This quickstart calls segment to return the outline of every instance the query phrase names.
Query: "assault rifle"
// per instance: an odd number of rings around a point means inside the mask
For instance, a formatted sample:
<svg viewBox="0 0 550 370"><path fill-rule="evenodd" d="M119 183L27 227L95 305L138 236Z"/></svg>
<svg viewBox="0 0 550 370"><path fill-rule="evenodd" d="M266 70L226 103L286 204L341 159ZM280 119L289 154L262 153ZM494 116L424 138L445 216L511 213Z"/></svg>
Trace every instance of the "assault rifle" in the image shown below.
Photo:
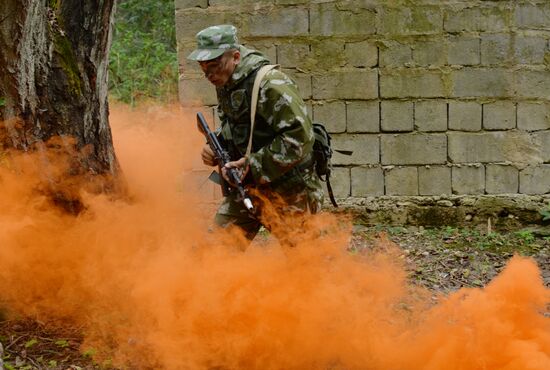
<svg viewBox="0 0 550 370"><path fill-rule="evenodd" d="M226 184L221 176L221 172L226 163L231 161L229 154L223 147L214 133L210 129L202 113L198 112L197 115L197 125L199 130L205 137L209 145L218 161L219 174L215 171L210 175L210 179L221 185L223 194L227 196L228 190ZM234 168L226 168L227 175L238 191L242 199L243 203L249 212L254 213L254 208L251 200L241 181L241 170Z"/></svg>

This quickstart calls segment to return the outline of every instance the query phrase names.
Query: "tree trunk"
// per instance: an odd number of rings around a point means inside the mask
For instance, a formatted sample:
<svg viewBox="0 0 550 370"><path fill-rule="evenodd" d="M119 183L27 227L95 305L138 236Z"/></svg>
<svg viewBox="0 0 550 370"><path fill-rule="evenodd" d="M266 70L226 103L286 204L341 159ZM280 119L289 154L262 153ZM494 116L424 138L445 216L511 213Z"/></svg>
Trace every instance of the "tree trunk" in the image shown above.
<svg viewBox="0 0 550 370"><path fill-rule="evenodd" d="M86 147L83 166L88 173L116 175L118 167L113 148L110 128L108 124L108 105L107 96L108 60L115 0L3 0L0 12L0 149L13 148L28 151L55 136L75 138L78 150Z"/></svg>

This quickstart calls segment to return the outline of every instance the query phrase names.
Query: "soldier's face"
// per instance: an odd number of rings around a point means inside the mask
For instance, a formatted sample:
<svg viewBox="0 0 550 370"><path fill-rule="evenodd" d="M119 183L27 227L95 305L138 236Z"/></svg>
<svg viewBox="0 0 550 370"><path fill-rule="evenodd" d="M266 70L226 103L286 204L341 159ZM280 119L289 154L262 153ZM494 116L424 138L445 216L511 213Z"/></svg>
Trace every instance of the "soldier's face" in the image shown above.
<svg viewBox="0 0 550 370"><path fill-rule="evenodd" d="M211 83L217 87L224 86L230 79L233 72L240 60L240 55L239 51L230 51L217 58L209 61L199 62L200 66L206 77Z"/></svg>

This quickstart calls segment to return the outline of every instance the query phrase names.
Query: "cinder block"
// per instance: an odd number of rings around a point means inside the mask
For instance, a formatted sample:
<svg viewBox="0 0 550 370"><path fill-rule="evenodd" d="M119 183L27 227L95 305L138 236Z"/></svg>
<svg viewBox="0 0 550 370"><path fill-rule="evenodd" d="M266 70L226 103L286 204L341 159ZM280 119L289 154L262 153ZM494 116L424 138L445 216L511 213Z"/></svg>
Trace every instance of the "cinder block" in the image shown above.
<svg viewBox="0 0 550 370"><path fill-rule="evenodd" d="M505 159L499 147L503 139L501 132L474 133L448 132L448 154L452 163L473 163L504 162Z"/></svg>
<svg viewBox="0 0 550 370"><path fill-rule="evenodd" d="M336 101L332 102L327 102L322 104L318 104L313 107L313 118L315 122L319 122L324 123L327 130L331 133L342 133L346 131L346 107L344 102L340 101Z"/></svg>
<svg viewBox="0 0 550 370"><path fill-rule="evenodd" d="M414 108L413 102L407 101L381 101L381 127L382 131L397 132L413 131L414 127L413 116L414 112Z"/></svg>
<svg viewBox="0 0 550 370"><path fill-rule="evenodd" d="M211 7L214 6L240 6L245 5L260 4L264 3L265 4L269 3L272 1L264 0L209 0L208 2Z"/></svg>
<svg viewBox="0 0 550 370"><path fill-rule="evenodd" d="M504 98L514 96L513 89L518 87L514 83L514 78L510 71L502 68L485 68L481 69L475 68L466 68L450 72L451 88L452 97L458 98L473 97L500 97Z"/></svg>
<svg viewBox="0 0 550 370"><path fill-rule="evenodd" d="M350 169L343 167L334 167L330 178L331 186L333 190L334 196L337 198L346 198L350 196L351 192L351 188ZM328 204L330 203L328 193L326 189L326 183L324 187L325 191L325 203Z"/></svg>
<svg viewBox="0 0 550 370"><path fill-rule="evenodd" d="M349 36L358 35L362 36L376 33L375 21L376 23L376 14L374 10L362 8L356 8L355 10L338 8L332 4L311 5L310 30L312 36Z"/></svg>
<svg viewBox="0 0 550 370"><path fill-rule="evenodd" d="M322 100L325 99L375 99L378 95L378 79L377 72L372 70L367 70L355 69L329 73L321 75L313 75L313 98Z"/></svg>
<svg viewBox="0 0 550 370"><path fill-rule="evenodd" d="M519 64L543 64L545 59L547 40L542 37L536 36L517 36L515 40L515 51L514 49L515 62ZM548 28L550 29L550 24L548 24Z"/></svg>
<svg viewBox="0 0 550 370"><path fill-rule="evenodd" d="M413 51L412 49L413 61L418 66L441 66L446 64L447 60L446 56L448 52L447 44L443 37L431 40L418 40L412 45Z"/></svg>
<svg viewBox="0 0 550 370"><path fill-rule="evenodd" d="M452 194L451 179L451 168L446 166L426 166L418 168L419 184L419 195L448 195Z"/></svg>
<svg viewBox="0 0 550 370"><path fill-rule="evenodd" d="M182 9L176 12L175 20L176 26L176 31L179 39L194 39L196 34L204 28L217 24L224 24L228 23L233 24L236 26L240 26L239 20L235 19L231 19L232 15L228 13L216 12L208 11L207 9L195 8L189 8L187 9Z"/></svg>
<svg viewBox="0 0 550 370"><path fill-rule="evenodd" d="M461 167L452 167L452 190L453 194L483 194L485 191L485 170L483 166L476 167L472 166L465 166Z"/></svg>
<svg viewBox="0 0 550 370"><path fill-rule="evenodd" d="M398 7L394 6L386 6L379 10L378 33L382 34L403 35L437 34L442 31L443 21L443 15L442 8L438 6L430 6L414 5L403 5Z"/></svg>
<svg viewBox="0 0 550 370"><path fill-rule="evenodd" d="M541 29L548 30L550 23L550 5L548 2L544 3L536 4L526 2L518 4L515 8L515 23L518 28L525 29Z"/></svg>
<svg viewBox="0 0 550 370"><path fill-rule="evenodd" d="M240 40L243 44L243 45L247 47L258 51L268 58L271 63L279 63L277 59L277 46L271 42L259 41L256 40L252 41L248 41Z"/></svg>
<svg viewBox="0 0 550 370"><path fill-rule="evenodd" d="M491 65L505 63L510 61L510 49L511 45L510 40L510 34L481 34L481 64L486 65Z"/></svg>
<svg viewBox="0 0 550 370"><path fill-rule="evenodd" d="M446 97L444 79L442 72L435 70L417 69L385 70L380 69L380 93L382 98L429 98Z"/></svg>
<svg viewBox="0 0 550 370"><path fill-rule="evenodd" d="M509 165L487 164L486 167L486 192L489 194L509 194L518 193L519 187L519 173L518 169Z"/></svg>
<svg viewBox="0 0 550 370"><path fill-rule="evenodd" d="M204 78L204 73L201 69L199 64L195 61L188 60L187 55L191 53L194 49L194 45L193 48L178 48L178 56L180 76L187 78Z"/></svg>
<svg viewBox="0 0 550 370"><path fill-rule="evenodd" d="M448 64L455 65L476 65L480 63L480 39L476 37L464 36L449 36L448 60Z"/></svg>
<svg viewBox="0 0 550 370"><path fill-rule="evenodd" d="M379 107L380 105L378 101L355 101L351 102L347 102L347 132L352 133L375 133L380 132L380 122Z"/></svg>
<svg viewBox="0 0 550 370"><path fill-rule="evenodd" d="M476 102L469 102L453 101L449 103L449 130L470 131L480 131L482 126L482 105Z"/></svg>
<svg viewBox="0 0 550 370"><path fill-rule="evenodd" d="M496 131L476 133L452 132L447 133L448 139L448 155L452 163L491 163L500 162L525 163L533 160L540 161L540 150L537 146L534 138L529 133L512 131Z"/></svg>
<svg viewBox="0 0 550 370"><path fill-rule="evenodd" d="M515 72L515 96L519 98L548 99L550 99L550 70L519 70Z"/></svg>
<svg viewBox="0 0 550 370"><path fill-rule="evenodd" d="M509 27L508 21L511 17L511 12L510 8L493 6L491 7L471 7L467 8L457 7L447 7L444 27L445 31L450 32L480 32L484 31L493 32L498 32L507 31Z"/></svg>
<svg viewBox="0 0 550 370"><path fill-rule="evenodd" d="M550 163L550 130L544 131L538 131L532 134L537 147L539 148L540 156L541 161L545 163Z"/></svg>
<svg viewBox="0 0 550 370"><path fill-rule="evenodd" d="M273 9L269 8L270 10L255 12L253 16L248 15L242 23L245 23L244 28L248 30L247 35L255 37L273 37L304 36L309 34L309 14L307 9L295 8L277 8Z"/></svg>
<svg viewBox="0 0 550 370"><path fill-rule="evenodd" d="M175 0L175 10L177 11L181 9L185 9L194 7L207 8L208 6L208 0Z"/></svg>
<svg viewBox="0 0 550 370"><path fill-rule="evenodd" d="M414 164L418 165L427 164L444 164L447 160L447 138L445 134L386 134L381 136L381 162L385 165L410 165Z"/></svg>
<svg viewBox="0 0 550 370"><path fill-rule="evenodd" d="M345 47L344 53L347 64L354 67L375 67L378 63L378 48L372 42L366 41L360 42L346 42Z"/></svg>
<svg viewBox="0 0 550 370"><path fill-rule="evenodd" d="M519 192L523 194L546 194L550 193L550 164L543 164L530 166L520 171L520 183Z"/></svg>
<svg viewBox="0 0 550 370"><path fill-rule="evenodd" d="M324 38L322 39L312 40L311 46L312 52L312 60L308 61L308 68L318 71L325 70L329 71L339 67L344 67L347 63L345 56L344 49L345 45L342 41L329 38Z"/></svg>
<svg viewBox="0 0 550 370"><path fill-rule="evenodd" d="M400 42L386 41L383 47L380 47L380 66L385 67L411 66L413 60L412 57L412 50L410 45L401 43Z"/></svg>
<svg viewBox="0 0 550 370"><path fill-rule="evenodd" d="M306 100L308 101L305 101L308 116L313 122L313 108L312 101L310 100Z"/></svg>
<svg viewBox="0 0 550 370"><path fill-rule="evenodd" d="M419 131L430 132L443 131L447 131L447 103L444 101L430 100L428 101L421 101L415 102L414 115L415 128Z"/></svg>
<svg viewBox="0 0 550 370"><path fill-rule="evenodd" d="M384 171L385 179L386 195L418 195L418 172L417 167L398 167Z"/></svg>
<svg viewBox="0 0 550 370"><path fill-rule="evenodd" d="M290 5L305 4L310 3L310 0L275 0L276 5L277 4L286 5ZM272 2L271 0L270 2Z"/></svg>
<svg viewBox="0 0 550 370"><path fill-rule="evenodd" d="M285 73L294 80L297 86L301 96L305 100L309 100L312 96L312 83L310 74L300 72L296 70L288 69L283 69L284 74Z"/></svg>
<svg viewBox="0 0 550 370"><path fill-rule="evenodd" d="M534 131L550 129L550 104L542 102L531 103L525 102L519 102L517 109L517 123L518 129L528 131Z"/></svg>
<svg viewBox="0 0 550 370"><path fill-rule="evenodd" d="M333 164L338 165L354 165L379 164L380 160L380 147L378 135L366 134L334 134L332 137L332 146L335 151L333 154ZM335 150L349 150L353 151L353 155L347 156L339 153Z"/></svg>
<svg viewBox="0 0 550 370"><path fill-rule="evenodd" d="M483 104L483 128L487 130L506 130L516 128L516 106L514 102L508 101L498 101L491 103Z"/></svg>
<svg viewBox="0 0 550 370"><path fill-rule="evenodd" d="M204 77L199 79L183 79L179 81L179 100L184 105L198 106L209 105L217 105L217 98L215 89Z"/></svg>
<svg viewBox="0 0 550 370"><path fill-rule="evenodd" d="M351 188L352 196L360 197L384 195L384 175L382 169L378 167L371 168L357 167L353 167L351 170Z"/></svg>

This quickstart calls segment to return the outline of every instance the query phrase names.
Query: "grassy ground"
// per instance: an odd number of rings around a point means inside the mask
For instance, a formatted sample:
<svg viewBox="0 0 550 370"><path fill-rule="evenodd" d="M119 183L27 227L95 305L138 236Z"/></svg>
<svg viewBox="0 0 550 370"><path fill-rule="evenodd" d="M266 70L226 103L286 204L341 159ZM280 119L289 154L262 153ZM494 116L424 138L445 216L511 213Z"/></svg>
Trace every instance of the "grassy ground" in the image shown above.
<svg viewBox="0 0 550 370"><path fill-rule="evenodd" d="M355 225L348 252L352 254L369 252L379 248L380 243L375 242L383 233L400 247L397 258L403 259L412 282L424 286L433 291L447 293L463 287L480 287L485 285L504 267L507 260L515 254L530 256L537 261L546 285L550 287L550 237L543 232L528 229L512 232L502 232L488 231L487 227L471 229L449 227L430 229L419 227L368 227L361 225ZM95 364L92 358L93 353L81 351L82 338L79 328L70 328L54 323L41 323L31 320L2 320L0 315L0 340L4 349L3 359L5 369L29 370L34 369L109 369L108 364Z"/></svg>
<svg viewBox="0 0 550 370"><path fill-rule="evenodd" d="M482 229L470 229L449 227L429 229L413 227L367 227L356 225L350 249L351 253L358 253L366 249L376 248L375 238L382 232L387 234L390 240L399 245L402 250L400 257L405 260L411 281L424 286L432 290L446 293L464 287L480 287L485 285L502 270L509 258L516 254L535 258L540 268L546 286L550 286L550 236L540 236L540 231L527 229L519 231L509 232L487 231L486 227Z"/></svg>

